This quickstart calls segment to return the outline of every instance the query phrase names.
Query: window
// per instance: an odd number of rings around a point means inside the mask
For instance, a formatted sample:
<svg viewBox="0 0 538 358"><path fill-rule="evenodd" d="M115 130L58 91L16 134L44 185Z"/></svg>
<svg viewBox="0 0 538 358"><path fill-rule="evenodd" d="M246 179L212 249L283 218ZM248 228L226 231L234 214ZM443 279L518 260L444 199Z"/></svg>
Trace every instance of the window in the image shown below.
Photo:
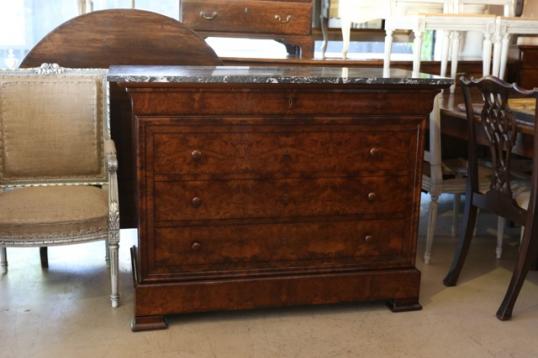
<svg viewBox="0 0 538 358"><path fill-rule="evenodd" d="M79 0L63 0L45 1L23 0L0 0L0 68L14 68L18 66L30 49L42 39L45 35L64 22L79 15ZM136 8L157 12L178 19L179 14L179 0L136 0ZM93 10L99 10L111 8L131 8L131 0L92 0Z"/></svg>

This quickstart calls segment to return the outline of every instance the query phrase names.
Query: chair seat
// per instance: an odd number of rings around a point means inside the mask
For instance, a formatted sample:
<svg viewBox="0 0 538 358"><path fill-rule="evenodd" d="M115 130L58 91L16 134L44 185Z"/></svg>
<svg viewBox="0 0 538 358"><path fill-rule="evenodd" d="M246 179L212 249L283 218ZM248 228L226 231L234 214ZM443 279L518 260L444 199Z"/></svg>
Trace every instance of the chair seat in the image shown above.
<svg viewBox="0 0 538 358"><path fill-rule="evenodd" d="M41 240L48 237L53 238L56 244L63 236L67 239L74 236L89 235L107 231L108 210L107 195L105 191L99 188L91 186L47 186L22 188L0 193L0 239L10 239L23 245L27 242L30 243L35 240Z"/></svg>
<svg viewBox="0 0 538 358"><path fill-rule="evenodd" d="M527 211L529 205L531 190L531 183L528 181L513 181L511 187L514 199L519 206Z"/></svg>
<svg viewBox="0 0 538 358"><path fill-rule="evenodd" d="M442 165L442 169L443 179L440 190L445 193L452 193L457 194L465 192L467 183L467 161L460 158L443 160ZM481 163L478 169L479 184L481 192L484 192L488 190L490 185L490 181L493 171L486 163ZM431 178L431 173L430 164L425 161L424 164L423 174L422 189L428 192L431 191L433 184Z"/></svg>

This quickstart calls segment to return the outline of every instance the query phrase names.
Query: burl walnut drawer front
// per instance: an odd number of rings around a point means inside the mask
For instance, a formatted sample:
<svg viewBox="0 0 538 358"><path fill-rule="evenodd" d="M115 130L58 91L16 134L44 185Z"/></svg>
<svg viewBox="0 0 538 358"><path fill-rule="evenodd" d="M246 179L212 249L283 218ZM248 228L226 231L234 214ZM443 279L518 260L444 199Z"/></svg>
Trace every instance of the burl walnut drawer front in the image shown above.
<svg viewBox="0 0 538 358"><path fill-rule="evenodd" d="M275 224L208 226L198 226L175 228L160 228L155 230L153 250L154 271L171 271L199 271L216 267L221 269L245 266L248 263L266 263L264 267L293 266L312 266L321 267L335 264L335 259L348 258L347 263L360 264L368 264L365 258L388 257L396 258L402 254L403 244L402 237L406 235L407 226L404 220L368 220L364 221L341 221Z"/></svg>
<svg viewBox="0 0 538 358"><path fill-rule="evenodd" d="M308 35L311 31L311 3L307 2L238 0L239 1L223 0L182 0L183 23L193 29L200 31L216 31L269 33L303 35Z"/></svg>
<svg viewBox="0 0 538 358"><path fill-rule="evenodd" d="M352 178L285 179L279 180L247 180L154 182L154 215L156 222L195 220L208 220L292 217L393 213L403 213L409 206L409 194L407 189L410 185L408 177L357 177Z"/></svg>
<svg viewBox="0 0 538 358"><path fill-rule="evenodd" d="M154 156L153 169L155 175L177 175L181 178L203 177L250 176L282 175L286 176L309 175L323 176L356 175L369 171L389 171L393 174L409 170L410 160L409 152L416 131L375 131L370 128L347 127L332 131L304 131L304 128L288 128L268 127L253 129L246 126L220 132L200 132L194 127L165 127L162 133L154 133Z"/></svg>

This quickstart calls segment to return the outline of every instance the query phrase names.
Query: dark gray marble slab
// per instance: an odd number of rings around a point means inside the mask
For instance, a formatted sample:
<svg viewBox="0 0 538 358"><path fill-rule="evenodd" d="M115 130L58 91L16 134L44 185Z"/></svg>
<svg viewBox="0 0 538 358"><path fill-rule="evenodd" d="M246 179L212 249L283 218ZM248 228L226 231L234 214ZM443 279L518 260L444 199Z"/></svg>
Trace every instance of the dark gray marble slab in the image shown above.
<svg viewBox="0 0 538 358"><path fill-rule="evenodd" d="M111 66L108 75L109 82L132 83L228 83L232 84L247 83L256 83L267 84L271 83L320 84L386 84L447 86L453 83L452 79L422 73L414 77L410 71L398 69L392 69L389 76L383 76L383 68L361 68L302 66Z"/></svg>

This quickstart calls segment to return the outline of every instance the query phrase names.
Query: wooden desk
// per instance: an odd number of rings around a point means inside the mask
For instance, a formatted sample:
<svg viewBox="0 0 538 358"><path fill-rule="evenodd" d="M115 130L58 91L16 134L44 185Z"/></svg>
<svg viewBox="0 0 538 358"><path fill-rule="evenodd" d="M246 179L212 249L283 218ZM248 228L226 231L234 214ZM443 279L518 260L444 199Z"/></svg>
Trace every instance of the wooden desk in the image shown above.
<svg viewBox="0 0 538 358"><path fill-rule="evenodd" d="M210 0L181 0L181 20L185 25L194 30L201 36L206 37L214 36L275 39L284 43L291 55L311 59L314 55L314 40L312 36L312 0L277 0L269 1L235 0L220 1Z"/></svg>
<svg viewBox="0 0 538 358"><path fill-rule="evenodd" d="M136 155L139 232L138 249L133 251L136 302L133 330L165 328L164 314L374 300L387 301L394 312L419 309L420 273L415 267L425 120L432 109L434 96L453 82L448 79L435 79L428 76L412 80L408 71L392 70L393 78L382 78L382 69L360 69L280 66L266 68L230 67L112 67L108 79L127 89L133 104L134 151Z"/></svg>

